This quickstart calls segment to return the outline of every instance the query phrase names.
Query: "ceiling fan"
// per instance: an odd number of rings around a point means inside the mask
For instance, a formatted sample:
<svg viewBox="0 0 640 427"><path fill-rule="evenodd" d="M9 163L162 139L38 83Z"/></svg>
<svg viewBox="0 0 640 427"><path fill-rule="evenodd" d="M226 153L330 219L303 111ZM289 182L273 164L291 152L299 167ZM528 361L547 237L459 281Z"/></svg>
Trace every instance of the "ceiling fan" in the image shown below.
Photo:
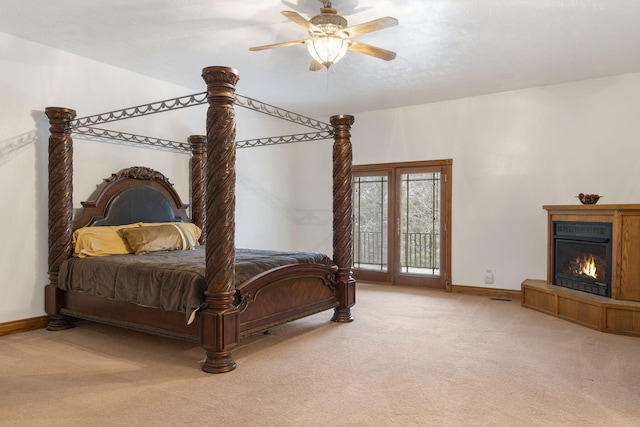
<svg viewBox="0 0 640 427"><path fill-rule="evenodd" d="M310 35L310 39L291 41L249 48L250 51L257 51L303 44L307 46L309 53L313 57L309 70L314 71L329 67L338 61L350 50L388 61L396 59L396 53L391 51L356 41L350 38L398 25L398 19L390 17L385 17L349 27L346 19L338 14L337 10L333 8L330 0L319 0L324 4L319 13L308 20L297 12L291 11L280 12L287 18L306 29Z"/></svg>

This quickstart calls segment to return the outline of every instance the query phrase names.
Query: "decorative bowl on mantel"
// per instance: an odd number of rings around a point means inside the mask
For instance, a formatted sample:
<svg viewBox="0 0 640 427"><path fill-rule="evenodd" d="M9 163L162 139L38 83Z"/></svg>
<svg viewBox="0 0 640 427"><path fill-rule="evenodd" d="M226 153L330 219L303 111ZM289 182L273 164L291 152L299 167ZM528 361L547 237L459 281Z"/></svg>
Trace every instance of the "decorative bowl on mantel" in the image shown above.
<svg viewBox="0 0 640 427"><path fill-rule="evenodd" d="M582 204L587 205L596 204L602 196L601 196L597 194L588 194L580 193L577 197L580 201Z"/></svg>

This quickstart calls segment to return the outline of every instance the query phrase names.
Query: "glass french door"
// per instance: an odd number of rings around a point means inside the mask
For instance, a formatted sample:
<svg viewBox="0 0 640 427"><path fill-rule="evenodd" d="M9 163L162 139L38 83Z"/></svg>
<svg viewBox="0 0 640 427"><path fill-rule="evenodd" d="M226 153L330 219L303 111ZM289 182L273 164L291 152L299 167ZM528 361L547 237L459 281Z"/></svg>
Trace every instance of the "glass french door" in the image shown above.
<svg viewBox="0 0 640 427"><path fill-rule="evenodd" d="M398 285L411 285L441 288L447 287L450 265L450 180L451 160L441 161L362 166L354 166L353 200L354 204L354 277L358 280L392 283Z"/></svg>

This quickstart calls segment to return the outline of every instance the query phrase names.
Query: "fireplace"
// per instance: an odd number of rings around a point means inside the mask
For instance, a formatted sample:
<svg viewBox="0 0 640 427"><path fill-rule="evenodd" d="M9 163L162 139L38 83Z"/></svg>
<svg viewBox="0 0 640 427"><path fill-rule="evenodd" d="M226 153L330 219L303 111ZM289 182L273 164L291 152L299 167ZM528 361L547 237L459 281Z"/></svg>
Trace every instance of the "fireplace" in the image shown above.
<svg viewBox="0 0 640 427"><path fill-rule="evenodd" d="M552 283L556 285L606 297L611 297L611 261L612 239L612 223L567 221L553 221L553 243L552 247L553 271Z"/></svg>
<svg viewBox="0 0 640 427"><path fill-rule="evenodd" d="M602 331L640 337L640 204L550 205L542 207L548 211L547 234L547 280L526 279L521 286L521 297L522 305L575 323Z"/></svg>

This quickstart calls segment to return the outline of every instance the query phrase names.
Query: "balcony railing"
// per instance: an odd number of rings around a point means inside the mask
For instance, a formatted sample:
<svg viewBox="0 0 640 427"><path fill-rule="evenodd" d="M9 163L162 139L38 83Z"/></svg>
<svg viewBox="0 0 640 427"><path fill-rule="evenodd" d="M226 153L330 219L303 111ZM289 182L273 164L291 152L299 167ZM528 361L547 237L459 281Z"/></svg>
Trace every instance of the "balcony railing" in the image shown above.
<svg viewBox="0 0 640 427"><path fill-rule="evenodd" d="M439 234L433 233L403 233L401 236L401 266L408 268L438 270L440 258L439 249ZM362 265L373 266L386 266L387 254L386 242L383 242L383 237L381 232L361 232L359 233L354 233L354 264L357 268Z"/></svg>

